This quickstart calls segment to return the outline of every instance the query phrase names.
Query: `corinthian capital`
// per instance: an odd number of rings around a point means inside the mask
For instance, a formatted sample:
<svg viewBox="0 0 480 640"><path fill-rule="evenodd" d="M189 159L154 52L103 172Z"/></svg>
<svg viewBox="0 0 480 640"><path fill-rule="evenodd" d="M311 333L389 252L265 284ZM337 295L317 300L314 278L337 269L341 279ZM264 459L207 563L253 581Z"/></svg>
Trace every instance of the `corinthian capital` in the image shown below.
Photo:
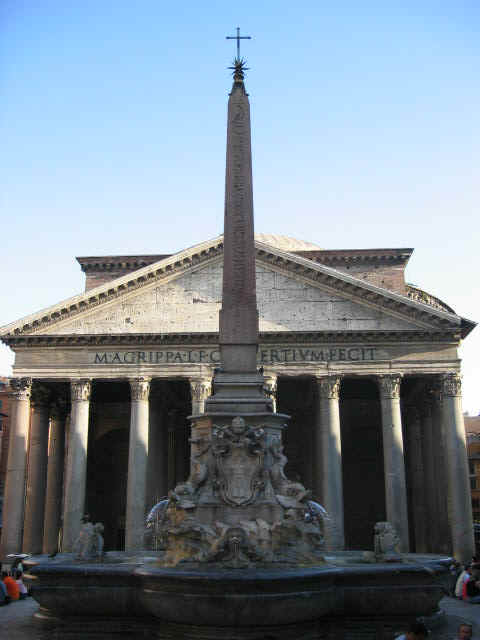
<svg viewBox="0 0 480 640"><path fill-rule="evenodd" d="M146 401L149 399L150 383L150 378L144 377L140 377L138 378L130 379L131 401Z"/></svg>
<svg viewBox="0 0 480 640"><path fill-rule="evenodd" d="M15 399L20 400L29 400L31 395L32 383L32 378L14 378L10 380L10 385L11 393Z"/></svg>
<svg viewBox="0 0 480 640"><path fill-rule="evenodd" d="M191 396L192 400L199 402L206 400L211 394L211 378L201 378L197 379L189 379L190 384Z"/></svg>
<svg viewBox="0 0 480 640"><path fill-rule="evenodd" d="M91 381L87 379L82 379L78 380L71 380L71 401L87 401L90 399L91 389Z"/></svg>
<svg viewBox="0 0 480 640"><path fill-rule="evenodd" d="M317 378L317 382L320 396L321 398L334 399L338 399L340 392L340 376L328 376L326 377L321 377Z"/></svg>
<svg viewBox="0 0 480 640"><path fill-rule="evenodd" d="M399 398L400 394L401 376L398 374L385 374L378 376L378 381L380 393L381 397L386 398Z"/></svg>
<svg viewBox="0 0 480 640"><path fill-rule="evenodd" d="M445 374L442 378L442 391L445 396L461 396L461 377L459 373L455 372Z"/></svg>

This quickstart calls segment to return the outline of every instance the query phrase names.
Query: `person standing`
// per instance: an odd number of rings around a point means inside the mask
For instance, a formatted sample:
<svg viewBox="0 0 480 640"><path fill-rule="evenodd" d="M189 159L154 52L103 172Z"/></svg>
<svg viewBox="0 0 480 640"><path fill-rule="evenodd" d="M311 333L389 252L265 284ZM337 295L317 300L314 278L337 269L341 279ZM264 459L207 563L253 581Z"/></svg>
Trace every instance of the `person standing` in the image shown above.
<svg viewBox="0 0 480 640"><path fill-rule="evenodd" d="M18 586L19 590L19 599L24 599L29 595L26 587L23 582L23 572L19 570L18 569L15 573L16 582Z"/></svg>
<svg viewBox="0 0 480 640"><path fill-rule="evenodd" d="M455 589L455 597L462 599L463 597L463 587L465 583L469 580L472 574L472 565L466 566L464 570L460 574L457 579Z"/></svg>
<svg viewBox="0 0 480 640"><path fill-rule="evenodd" d="M466 597L466 601L472 603L476 604L480 604L480 571L477 567L472 571L472 575L465 585Z"/></svg>

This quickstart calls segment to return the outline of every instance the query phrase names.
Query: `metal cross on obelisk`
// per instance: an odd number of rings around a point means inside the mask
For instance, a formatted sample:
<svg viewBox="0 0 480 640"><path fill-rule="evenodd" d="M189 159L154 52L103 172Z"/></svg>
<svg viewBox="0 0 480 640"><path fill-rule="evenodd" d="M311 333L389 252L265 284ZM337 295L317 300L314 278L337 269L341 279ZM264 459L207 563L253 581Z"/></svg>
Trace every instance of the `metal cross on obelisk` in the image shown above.
<svg viewBox="0 0 480 640"><path fill-rule="evenodd" d="M237 27L237 35L235 36L226 36L226 39L236 39L237 41L237 59L240 60L240 40L243 39L251 39L251 37L249 36L240 36L240 27Z"/></svg>
<svg viewBox="0 0 480 640"><path fill-rule="evenodd" d="M222 304L219 314L219 343L222 367L215 372L213 383L214 394L205 403L205 413L230 416L272 414L272 401L264 393L264 377L257 369L258 331L259 321L256 300L256 288L254 224L250 116L250 106L244 83L244 61L237 57L234 62L234 80L228 103L224 233ZM236 38L226 36L230 39L237 39L237 55L240 56L240 39L248 39L241 35L238 27Z"/></svg>

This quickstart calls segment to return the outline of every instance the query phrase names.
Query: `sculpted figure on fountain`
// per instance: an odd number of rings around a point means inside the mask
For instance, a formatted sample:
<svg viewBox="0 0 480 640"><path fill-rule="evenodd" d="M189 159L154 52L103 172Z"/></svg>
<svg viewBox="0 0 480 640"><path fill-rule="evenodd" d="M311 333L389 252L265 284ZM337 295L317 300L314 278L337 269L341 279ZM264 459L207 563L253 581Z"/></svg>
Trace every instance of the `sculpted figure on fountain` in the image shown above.
<svg viewBox="0 0 480 640"><path fill-rule="evenodd" d="M376 522L374 529L374 548L375 558L377 562L399 561L400 557L398 550L400 539L392 525L388 521Z"/></svg>
<svg viewBox="0 0 480 640"><path fill-rule="evenodd" d="M192 441L191 472L189 478L170 492L167 506L161 519L156 523L159 530L156 537L165 540L164 564L174 567L181 562L218 563L231 568L279 563L288 564L318 562L322 560L323 522L326 512L320 507L313 513L310 492L300 483L289 480L284 471L287 462L280 435L268 425L248 425L244 417L237 416L224 425L211 425L209 437L194 435Z"/></svg>
<svg viewBox="0 0 480 640"><path fill-rule="evenodd" d="M98 523L94 524L89 521L89 517L85 516L83 519L83 524L74 545L74 554L76 560L101 560L103 556L103 550L104 544L103 535L104 527L102 523Z"/></svg>

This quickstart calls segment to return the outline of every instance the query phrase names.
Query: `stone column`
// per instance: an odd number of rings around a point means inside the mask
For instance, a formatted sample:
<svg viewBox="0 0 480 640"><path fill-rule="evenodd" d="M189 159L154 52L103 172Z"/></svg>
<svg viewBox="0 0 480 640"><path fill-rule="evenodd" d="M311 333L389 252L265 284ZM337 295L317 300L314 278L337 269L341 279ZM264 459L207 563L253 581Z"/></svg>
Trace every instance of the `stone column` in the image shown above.
<svg viewBox="0 0 480 640"><path fill-rule="evenodd" d="M168 475L169 453L169 441L168 424L167 407L162 405L160 416L160 428L157 434L157 438L158 446L157 450L158 454L158 493L159 499L168 495Z"/></svg>
<svg viewBox="0 0 480 640"><path fill-rule="evenodd" d="M409 549L409 538L404 453L400 404L400 387L401 379L399 375L393 374L379 375L380 401L381 405L385 480L386 513L387 519L395 529L400 539L399 550L406 553Z"/></svg>
<svg viewBox="0 0 480 640"><path fill-rule="evenodd" d="M131 552L143 548L143 541L146 511L146 493L148 454L149 404L150 379L142 377L130 380L131 396L131 411L129 447L125 539L125 550Z"/></svg>
<svg viewBox="0 0 480 640"><path fill-rule="evenodd" d="M205 410L205 401L211 394L211 377L205 377L201 378L193 378L189 379L191 393L192 409L192 415L196 415L203 414Z"/></svg>
<svg viewBox="0 0 480 640"><path fill-rule="evenodd" d="M434 429L434 448L433 453L435 461L435 482L436 488L435 495L437 518L435 525L437 532L438 545L434 550L438 553L450 554L452 546L450 526L448 510L448 490L447 471L444 436L442 425L443 419L443 415L442 378L438 376L431 388L432 406L432 421Z"/></svg>
<svg viewBox="0 0 480 640"><path fill-rule="evenodd" d="M11 411L9 445L3 508L3 520L1 554L0 559L5 561L7 554L20 552L22 547L22 529L24 513L25 487L25 477L28 434L30 419L30 400L32 380L29 378L11 379L10 386L12 390L10 407Z"/></svg>
<svg viewBox="0 0 480 640"><path fill-rule="evenodd" d="M36 554L41 553L43 545L43 531L48 452L49 409L50 393L48 389L35 383L33 387L31 401L32 407L28 462L23 544L23 552Z"/></svg>
<svg viewBox="0 0 480 640"><path fill-rule="evenodd" d="M277 410L277 376L274 374L269 374L264 376L264 389L266 394L272 401L272 410L275 414Z"/></svg>
<svg viewBox="0 0 480 640"><path fill-rule="evenodd" d="M412 501L410 514L413 520L413 526L415 542L415 552L420 553L424 553L428 552L428 544L430 536L428 533L429 525L426 504L425 472L424 459L424 442L420 419L420 413L416 406L412 406L408 408L406 430L406 439L408 443L407 457L409 462L408 466L409 486L411 489Z"/></svg>
<svg viewBox="0 0 480 640"><path fill-rule="evenodd" d="M461 562L470 561L475 549L474 543L471 498L466 442L461 400L461 378L457 372L445 374L443 378L443 393L442 426L444 435L448 489L448 497L453 556Z"/></svg>
<svg viewBox="0 0 480 640"><path fill-rule="evenodd" d="M423 441L422 456L424 480L424 486L426 505L426 524L428 528L427 545L427 551L433 553L439 550L438 519L436 493L436 477L435 468L438 461L435 457L435 438L433 421L432 416L432 405L428 396L424 401L420 410L421 422L421 428L423 435Z"/></svg>
<svg viewBox="0 0 480 640"><path fill-rule="evenodd" d="M166 417L168 438L167 443L167 487L169 491L175 487L176 481L176 457L175 424L175 410L171 409L167 413Z"/></svg>
<svg viewBox="0 0 480 640"><path fill-rule="evenodd" d="M62 552L72 552L75 541L79 534L81 526L81 520L84 514L85 508L86 478L89 414L91 386L90 380L83 379L71 381L71 412L65 481L64 511L63 526L63 539Z"/></svg>
<svg viewBox="0 0 480 640"><path fill-rule="evenodd" d="M187 456L188 458L188 442L187 425L178 422L178 414L177 414L174 426L175 434L175 483L176 485L186 480L189 474L188 463Z"/></svg>
<svg viewBox="0 0 480 640"><path fill-rule="evenodd" d="M48 459L44 525L43 536L43 553L50 554L58 551L58 540L61 521L62 490L63 484L66 410L65 403L57 401L50 409L50 434L48 450Z"/></svg>
<svg viewBox="0 0 480 640"><path fill-rule="evenodd" d="M331 519L325 531L325 542L327 550L338 549L343 549L345 544L344 531L343 488L342 473L341 440L339 409L340 378L336 376L329 376L317 379L319 400L316 433L316 459L320 462L315 471L315 489L320 491L322 502Z"/></svg>
<svg viewBox="0 0 480 640"><path fill-rule="evenodd" d="M168 461L167 457L168 451L165 423L165 410L161 398L157 396L152 397L152 388L149 398L149 423L147 489L147 511L162 498L166 496L168 492L167 485Z"/></svg>

